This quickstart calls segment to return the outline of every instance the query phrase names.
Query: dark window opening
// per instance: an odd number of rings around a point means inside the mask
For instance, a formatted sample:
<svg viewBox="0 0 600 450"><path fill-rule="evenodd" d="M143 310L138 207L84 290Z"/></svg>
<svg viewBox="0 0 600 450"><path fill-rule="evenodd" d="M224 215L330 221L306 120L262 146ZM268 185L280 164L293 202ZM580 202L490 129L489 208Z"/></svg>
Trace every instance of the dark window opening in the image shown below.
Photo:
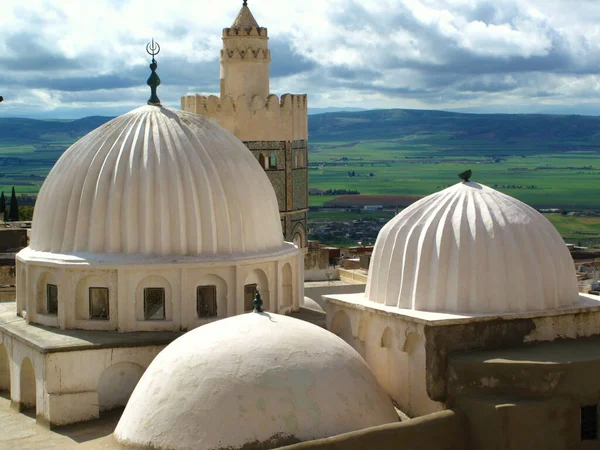
<svg viewBox="0 0 600 450"><path fill-rule="evenodd" d="M144 320L165 320L165 288L144 288Z"/></svg>
<svg viewBox="0 0 600 450"><path fill-rule="evenodd" d="M598 405L587 405L581 407L581 440L598 440L598 419L597 415Z"/></svg>
<svg viewBox="0 0 600 450"><path fill-rule="evenodd" d="M47 314L57 314L58 310L58 290L57 285L47 284L46 298L47 302Z"/></svg>
<svg viewBox="0 0 600 450"><path fill-rule="evenodd" d="M108 288L98 287L89 287L89 313L90 319L105 320L109 320L109 292Z"/></svg>
<svg viewBox="0 0 600 450"><path fill-rule="evenodd" d="M216 286L212 285L207 286L197 286L197 313L199 318L206 317L217 317L217 307Z"/></svg>
<svg viewBox="0 0 600 450"><path fill-rule="evenodd" d="M257 284L248 284L250 285L245 285L244 290L244 311L248 312L249 311L253 311L254 307L253 302L256 295L257 289Z"/></svg>

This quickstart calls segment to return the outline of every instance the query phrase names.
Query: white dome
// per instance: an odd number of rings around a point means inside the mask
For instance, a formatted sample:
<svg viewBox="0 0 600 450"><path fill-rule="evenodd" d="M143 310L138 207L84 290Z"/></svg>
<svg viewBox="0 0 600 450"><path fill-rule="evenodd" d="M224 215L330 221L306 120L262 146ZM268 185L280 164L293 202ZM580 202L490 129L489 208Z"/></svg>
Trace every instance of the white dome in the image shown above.
<svg viewBox="0 0 600 450"><path fill-rule="evenodd" d="M572 304L578 297L576 277L573 262L561 236L545 217L520 201L480 184L470 182L458 184L420 200L396 216L380 231L372 256L366 293L369 300L382 304L407 309L468 313L502 313L551 309Z"/></svg>
<svg viewBox="0 0 600 450"><path fill-rule="evenodd" d="M147 448L194 449L240 448L248 443L273 448L288 443L315 439L398 421L398 417L389 398L379 386L364 360L343 340L316 325L281 315L250 313L215 322L190 331L169 345L154 359L136 387L115 430L115 438L123 444Z"/></svg>
<svg viewBox="0 0 600 450"><path fill-rule="evenodd" d="M228 131L200 116L160 106L144 106L112 120L80 139L63 154L51 171L41 189L35 209L30 247L34 250L62 253L81 252L108 253L138 253L158 255L190 255L263 251L280 248L283 244L278 206L274 191L265 173L248 149Z"/></svg>

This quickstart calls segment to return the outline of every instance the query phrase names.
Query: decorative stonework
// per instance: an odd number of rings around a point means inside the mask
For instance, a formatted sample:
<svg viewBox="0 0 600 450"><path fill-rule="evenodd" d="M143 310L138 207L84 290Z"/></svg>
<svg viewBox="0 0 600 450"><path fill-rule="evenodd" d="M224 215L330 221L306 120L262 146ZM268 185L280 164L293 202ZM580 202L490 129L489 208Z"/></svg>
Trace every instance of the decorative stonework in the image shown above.
<svg viewBox="0 0 600 450"><path fill-rule="evenodd" d="M290 142L284 141L249 141L243 142L259 162L263 161L265 165L263 167L275 191L282 219L282 231L286 241L293 242L298 222L301 226L302 246L306 246L307 217L306 210L308 206L308 170L306 166L307 140L295 140ZM276 159L276 167L271 167L268 160L272 154ZM289 217L288 221L284 217Z"/></svg>

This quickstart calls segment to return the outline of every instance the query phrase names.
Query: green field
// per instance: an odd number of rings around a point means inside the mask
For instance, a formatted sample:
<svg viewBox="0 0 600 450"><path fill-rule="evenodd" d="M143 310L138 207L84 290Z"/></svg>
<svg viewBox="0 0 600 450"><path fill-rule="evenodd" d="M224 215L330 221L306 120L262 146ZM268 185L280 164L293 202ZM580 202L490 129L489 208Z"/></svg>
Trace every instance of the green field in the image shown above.
<svg viewBox="0 0 600 450"><path fill-rule="evenodd" d="M480 115L451 113L442 111L382 110L323 114L309 117L309 188L323 190L354 190L366 195L423 196L438 191L459 181L457 174L467 169L473 170L472 180L495 188L538 208L552 208L600 211L600 117L533 115ZM0 119L0 189L8 194L14 185L18 194L36 194L49 170L68 146L91 130L106 122L108 118L91 117L73 121L42 121L23 119ZM594 233L599 229L595 218L557 216L550 218L564 236L570 239L586 238L583 233ZM310 195L309 206L320 206L336 197L328 195ZM315 215L311 210L311 220L354 220L347 217L332 217Z"/></svg>
<svg viewBox="0 0 600 450"><path fill-rule="evenodd" d="M572 151L560 153L532 153L514 148L514 156L494 156L498 151L496 147L480 145L476 149L471 145L462 155L446 154L447 145L443 143L419 145L399 139L382 141L362 141L350 148L341 143L310 143L309 161L311 165L309 172L309 187L323 190L332 189L355 190L367 195L427 195L458 182L457 174L467 169L473 170L472 180L490 186L519 199L537 208L587 209L600 210L600 153L583 151ZM310 205L319 204L311 196Z"/></svg>

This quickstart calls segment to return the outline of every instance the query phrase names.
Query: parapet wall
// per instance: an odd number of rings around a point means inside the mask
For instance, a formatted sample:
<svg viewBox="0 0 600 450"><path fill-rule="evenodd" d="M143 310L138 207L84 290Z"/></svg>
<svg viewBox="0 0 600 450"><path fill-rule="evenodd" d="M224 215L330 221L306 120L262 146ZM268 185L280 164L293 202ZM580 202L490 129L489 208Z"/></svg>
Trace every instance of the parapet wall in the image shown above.
<svg viewBox="0 0 600 450"><path fill-rule="evenodd" d="M252 99L248 99L244 94L235 99L229 95L222 98L215 96L189 95L181 97L181 106L184 111L200 114L216 122L234 134L242 141L308 140L308 117L307 94L294 95L290 94L283 94L280 99L277 95L269 95L266 99L256 94Z"/></svg>
<svg viewBox="0 0 600 450"><path fill-rule="evenodd" d="M405 449L420 450L471 450L468 422L464 414L458 411L447 410L402 422L388 424L317 440L309 441L281 448L281 450L362 450L366 449L389 450Z"/></svg>

